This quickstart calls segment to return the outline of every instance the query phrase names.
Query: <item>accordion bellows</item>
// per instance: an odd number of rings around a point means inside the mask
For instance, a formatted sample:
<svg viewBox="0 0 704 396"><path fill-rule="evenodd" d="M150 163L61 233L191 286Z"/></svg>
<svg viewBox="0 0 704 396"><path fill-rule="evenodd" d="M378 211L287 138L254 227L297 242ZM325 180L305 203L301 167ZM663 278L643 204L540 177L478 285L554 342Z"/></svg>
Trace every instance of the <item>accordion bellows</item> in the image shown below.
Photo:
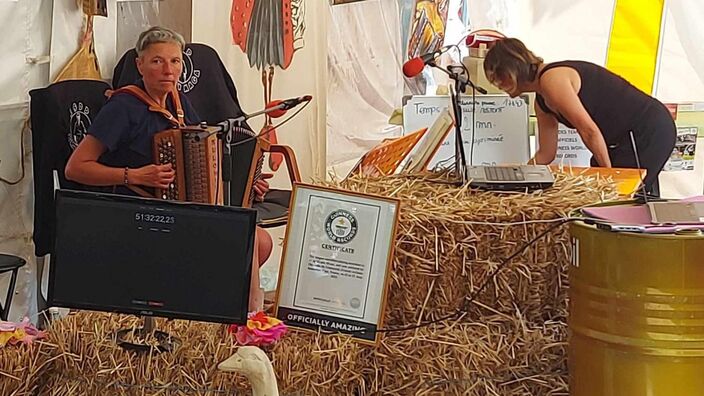
<svg viewBox="0 0 704 396"><path fill-rule="evenodd" d="M155 134L153 138L153 155L155 164L164 164L171 163L175 171L175 181L166 189L156 189L156 198L211 204L223 204L223 190L220 142L217 136L218 129L213 127L204 127L194 126L177 129L169 129Z"/></svg>
<svg viewBox="0 0 704 396"><path fill-rule="evenodd" d="M223 166L222 145L218 135L220 128L211 126L189 126L180 128L168 129L153 135L153 159L156 164L171 164L175 170L175 181L166 189L156 189L156 198L210 204L224 204L225 193L229 193L228 200L231 206L251 207L255 197L253 183L261 176L265 149L269 147L251 131L240 127L233 127L231 134L231 160ZM224 192L223 169L231 170L229 190Z"/></svg>

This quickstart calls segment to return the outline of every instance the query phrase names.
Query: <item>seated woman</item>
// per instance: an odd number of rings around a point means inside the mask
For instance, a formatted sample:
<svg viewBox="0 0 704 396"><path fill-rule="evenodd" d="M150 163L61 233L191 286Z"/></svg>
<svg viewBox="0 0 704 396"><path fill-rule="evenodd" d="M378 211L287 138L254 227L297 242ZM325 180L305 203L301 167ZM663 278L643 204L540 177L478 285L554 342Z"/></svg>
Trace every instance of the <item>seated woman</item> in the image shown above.
<svg viewBox="0 0 704 396"><path fill-rule="evenodd" d="M113 193L136 195L130 188L136 186L149 188L166 188L175 180L175 173L170 164L156 166L152 159L152 141L155 133L174 127L198 124L200 120L186 96L179 93L175 88L182 71L182 55L185 42L181 35L169 29L161 27L152 27L140 35L136 47L138 55L136 62L142 79L135 84L144 95L144 100L126 92L118 92L109 99L89 128L87 134L70 157L65 170L66 178L86 185L99 186L113 186ZM266 231L257 226L253 262L259 263L252 272L249 310L254 311L262 308L263 296L259 284L259 266L264 264L272 251L272 239ZM259 180L254 187L258 199L262 199L268 188L266 180ZM143 100L153 101L156 105L150 106Z"/></svg>

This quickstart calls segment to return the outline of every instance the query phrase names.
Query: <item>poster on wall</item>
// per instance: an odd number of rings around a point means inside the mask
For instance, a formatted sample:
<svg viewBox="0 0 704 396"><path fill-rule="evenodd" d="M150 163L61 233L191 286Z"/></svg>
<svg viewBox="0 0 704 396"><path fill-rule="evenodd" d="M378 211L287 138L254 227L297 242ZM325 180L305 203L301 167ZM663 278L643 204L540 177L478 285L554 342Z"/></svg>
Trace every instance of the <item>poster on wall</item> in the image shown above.
<svg viewBox="0 0 704 396"><path fill-rule="evenodd" d="M273 100L272 93L276 69L286 70L291 66L295 53L304 47L304 36L306 29L305 0L232 0L230 19L230 25L233 43L240 48L248 60L250 68L260 70L264 96L262 108L268 105ZM272 119L269 114L265 114L264 124L260 132L266 132L269 140L275 145L278 141L277 132L273 125ZM272 153L269 157L269 165L272 171L278 170L283 160L283 155L279 153Z"/></svg>
<svg viewBox="0 0 704 396"><path fill-rule="evenodd" d="M416 0L408 38L407 53L407 59L411 59L426 53L440 49L444 43L446 26L448 15L449 0Z"/></svg>
<svg viewBox="0 0 704 396"><path fill-rule="evenodd" d="M377 329L382 325L385 307L385 302L400 202L395 199L309 185L296 184L294 188L277 291L276 317L290 326L313 331L327 331L351 334L356 340L369 343L379 342Z"/></svg>
<svg viewBox="0 0 704 396"><path fill-rule="evenodd" d="M592 154L587 148L577 130L566 126L559 122L558 127L558 142L556 156L552 163L554 165L558 165L578 167L589 167Z"/></svg>
<svg viewBox="0 0 704 396"><path fill-rule="evenodd" d="M664 171L673 171L694 170L695 151L698 133L698 127L694 126L677 126L677 136L675 146L668 161L663 168Z"/></svg>

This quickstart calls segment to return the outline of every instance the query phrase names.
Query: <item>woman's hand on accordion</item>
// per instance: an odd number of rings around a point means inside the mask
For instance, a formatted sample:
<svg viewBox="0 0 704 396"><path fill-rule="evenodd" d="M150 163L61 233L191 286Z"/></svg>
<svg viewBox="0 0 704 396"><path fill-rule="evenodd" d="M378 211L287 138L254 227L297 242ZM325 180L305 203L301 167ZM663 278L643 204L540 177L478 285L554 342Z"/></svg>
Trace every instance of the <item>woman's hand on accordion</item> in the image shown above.
<svg viewBox="0 0 704 396"><path fill-rule="evenodd" d="M149 165L139 168L130 170L129 173L130 184L140 185L165 189L168 188L169 184L173 182L175 178L175 171L170 164L166 164L162 165Z"/></svg>
<svg viewBox="0 0 704 396"><path fill-rule="evenodd" d="M270 187L268 182L266 179L273 177L273 173L262 173L258 179L253 183L253 188L255 192L255 200L258 202L263 202L265 194L269 191Z"/></svg>

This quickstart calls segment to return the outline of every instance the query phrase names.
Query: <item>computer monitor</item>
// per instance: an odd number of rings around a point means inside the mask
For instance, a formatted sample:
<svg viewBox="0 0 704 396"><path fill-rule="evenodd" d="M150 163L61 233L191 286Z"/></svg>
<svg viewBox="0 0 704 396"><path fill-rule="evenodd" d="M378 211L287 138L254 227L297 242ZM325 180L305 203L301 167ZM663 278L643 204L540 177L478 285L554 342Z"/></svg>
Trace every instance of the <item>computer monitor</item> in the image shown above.
<svg viewBox="0 0 704 396"><path fill-rule="evenodd" d="M50 273L48 297L51 306L222 323L246 324L256 217L255 210L241 208L176 202L99 193L58 190L56 198L56 228Z"/></svg>

